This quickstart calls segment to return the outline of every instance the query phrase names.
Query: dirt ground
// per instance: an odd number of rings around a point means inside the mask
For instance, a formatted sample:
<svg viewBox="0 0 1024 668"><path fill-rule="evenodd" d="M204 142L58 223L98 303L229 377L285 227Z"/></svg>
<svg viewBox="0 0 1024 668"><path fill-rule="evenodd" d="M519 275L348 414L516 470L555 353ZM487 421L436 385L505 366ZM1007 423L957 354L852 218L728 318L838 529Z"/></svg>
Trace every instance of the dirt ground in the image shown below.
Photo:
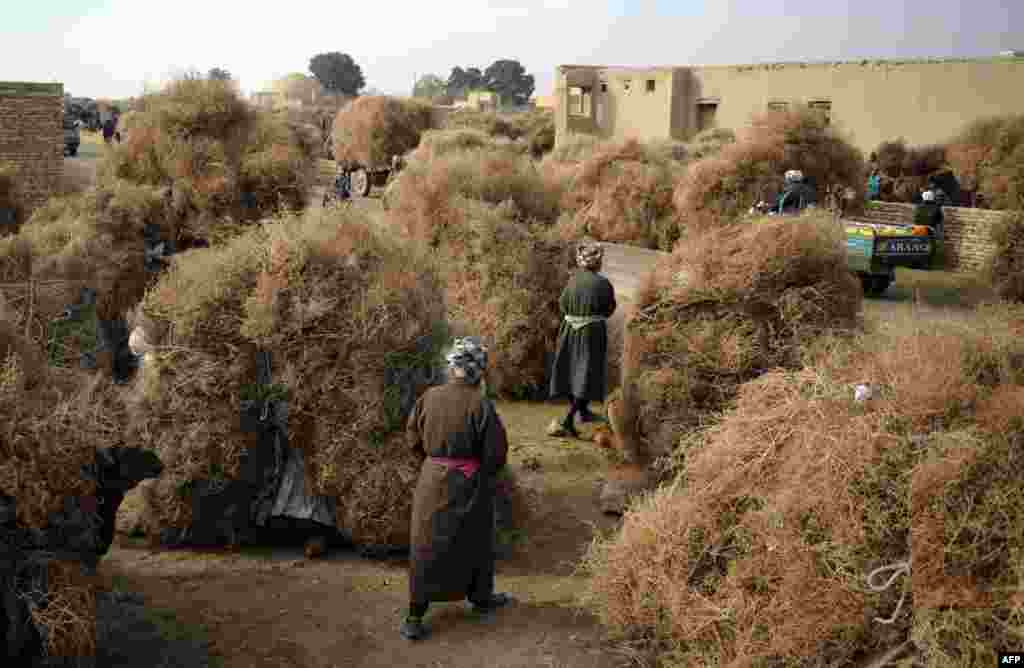
<svg viewBox="0 0 1024 668"><path fill-rule="evenodd" d="M516 596L518 603L486 620L475 617L463 603L434 605L426 618L434 633L427 640L413 645L398 636L397 628L408 601L405 560L369 561L348 550L333 551L322 560L304 560L300 548L246 549L239 553L204 553L181 550L152 550L122 538L101 563L100 573L110 588L140 593L150 608L172 616L186 633L208 638L215 665L234 667L352 668L378 666L449 668L493 667L616 668L627 663L604 643L596 622L574 605L584 583L573 569L596 531L612 531L618 521L598 512L597 497L610 458L591 442L546 437L543 427L566 409L562 404L500 403L498 409L510 433L510 465L524 486L535 491L535 517L519 535L509 558L498 561L497 587Z"/></svg>
<svg viewBox="0 0 1024 668"><path fill-rule="evenodd" d="M141 593L149 615L159 620L160 633L209 647L209 665L230 668L351 668L387 666L418 668L613 668L637 664L607 644L595 620L575 605L585 583L573 568L596 532L613 531L618 520L600 514L597 502L600 487L614 457L591 442L549 438L543 433L547 424L566 410L561 403L499 403L498 409L510 433L510 465L525 485L537 493L537 511L508 558L498 562L497 586L519 598L517 604L488 619L477 618L462 604L435 605L427 615L433 636L415 645L400 638L396 630L408 599L405 561L369 561L350 551L336 551L319 560L304 560L300 548L247 549L234 553L152 550L123 537L101 564L101 575L109 590ZM886 297L865 302L865 316L896 327L924 319L966 317L967 308L988 295L982 287L966 279L942 273L902 272ZM611 328L621 336L621 318L644 270L657 258L658 252L612 245L607 250L605 271L616 286L623 307ZM379 212L379 199L371 198L355 205ZM122 512L137 512L130 496Z"/></svg>

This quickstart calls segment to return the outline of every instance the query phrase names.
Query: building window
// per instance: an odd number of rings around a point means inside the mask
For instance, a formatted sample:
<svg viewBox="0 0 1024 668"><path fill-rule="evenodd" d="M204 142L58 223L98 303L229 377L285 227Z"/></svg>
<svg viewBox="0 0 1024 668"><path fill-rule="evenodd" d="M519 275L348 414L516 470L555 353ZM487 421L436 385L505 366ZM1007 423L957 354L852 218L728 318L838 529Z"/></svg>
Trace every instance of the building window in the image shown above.
<svg viewBox="0 0 1024 668"><path fill-rule="evenodd" d="M601 82L600 86L600 90L603 94L607 92L607 82Z"/></svg>
<svg viewBox="0 0 1024 668"><path fill-rule="evenodd" d="M717 109L717 103L699 103L697 106L697 127L698 131L703 131L715 127L715 120Z"/></svg>
<svg viewBox="0 0 1024 668"><path fill-rule="evenodd" d="M770 112L784 112L788 111L789 107L789 103L785 101L772 101L767 104L767 110Z"/></svg>
<svg viewBox="0 0 1024 668"><path fill-rule="evenodd" d="M646 80L646 88L647 92L654 92L655 90L655 80L653 79L650 79Z"/></svg>
<svg viewBox="0 0 1024 668"><path fill-rule="evenodd" d="M631 81L630 79L627 79L623 80L623 88L625 92L629 92L631 87Z"/></svg>
<svg viewBox="0 0 1024 668"><path fill-rule="evenodd" d="M829 125L831 120L831 102L826 100L814 100L809 103L809 108L822 114L826 125Z"/></svg>
<svg viewBox="0 0 1024 668"><path fill-rule="evenodd" d="M591 110L591 93L589 88L579 87L570 87L568 93L568 114L572 116L578 116L589 117Z"/></svg>

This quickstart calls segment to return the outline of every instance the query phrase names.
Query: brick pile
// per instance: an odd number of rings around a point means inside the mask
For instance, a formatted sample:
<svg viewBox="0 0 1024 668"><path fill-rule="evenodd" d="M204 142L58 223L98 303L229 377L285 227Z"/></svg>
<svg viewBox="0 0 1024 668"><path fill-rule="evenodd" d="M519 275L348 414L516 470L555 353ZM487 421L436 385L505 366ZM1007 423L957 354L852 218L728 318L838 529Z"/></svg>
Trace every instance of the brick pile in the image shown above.
<svg viewBox="0 0 1024 668"><path fill-rule="evenodd" d="M13 163L18 169L26 199L26 213L30 214L33 209L47 201L58 190L63 168L63 84L8 82L0 82L0 163L6 162Z"/></svg>
<svg viewBox="0 0 1024 668"><path fill-rule="evenodd" d="M999 211L973 208L955 207L943 207L945 252L947 268L960 273L970 273L982 270L995 249L990 236L990 230L1006 213ZM883 202L874 202L863 215L852 218L867 222L912 224L914 206L910 204Z"/></svg>

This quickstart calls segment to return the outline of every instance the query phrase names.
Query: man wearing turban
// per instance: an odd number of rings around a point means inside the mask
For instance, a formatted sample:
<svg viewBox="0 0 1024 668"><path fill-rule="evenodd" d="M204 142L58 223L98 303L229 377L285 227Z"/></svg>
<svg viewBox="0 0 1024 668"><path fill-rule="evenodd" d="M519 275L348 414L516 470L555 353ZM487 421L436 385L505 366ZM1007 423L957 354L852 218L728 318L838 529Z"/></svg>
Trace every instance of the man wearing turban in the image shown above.
<svg viewBox="0 0 1024 668"><path fill-rule="evenodd" d="M563 420L552 424L547 432L553 436L571 435L578 438L573 418L578 415L583 423L605 420L600 416L591 413L587 406L590 401L604 401L607 391L607 362L608 342L606 321L616 310L615 291L610 281L599 273L603 263L603 247L597 243L582 243L577 252L577 263L579 268L561 294L559 304L564 317L562 323L550 381L551 398L570 396L570 411Z"/></svg>
<svg viewBox="0 0 1024 668"><path fill-rule="evenodd" d="M507 461L507 432L492 402L479 387L487 366L487 350L477 338L458 338L446 356L449 378L446 384L427 390L416 403L407 425L408 442L415 452L424 458L414 496L411 529L410 578L410 608L401 625L401 635L410 640L419 640L429 634L423 618L431 602L467 599L478 612L488 612L512 602L508 594L494 594L495 545L494 521L497 474Z"/></svg>

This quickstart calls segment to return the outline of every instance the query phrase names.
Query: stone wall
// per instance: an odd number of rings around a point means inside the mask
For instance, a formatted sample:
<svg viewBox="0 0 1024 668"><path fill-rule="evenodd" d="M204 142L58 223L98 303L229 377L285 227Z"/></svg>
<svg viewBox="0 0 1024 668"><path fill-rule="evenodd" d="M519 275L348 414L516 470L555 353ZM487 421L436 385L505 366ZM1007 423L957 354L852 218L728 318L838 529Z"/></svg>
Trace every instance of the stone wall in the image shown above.
<svg viewBox="0 0 1024 668"><path fill-rule="evenodd" d="M965 273L981 271L995 250L990 234L991 228L1007 215L1005 212L973 208L951 207L943 207L944 221L944 245L947 267L951 270ZM886 203L873 203L863 218L879 222L895 222L911 224L914 206L909 204L884 202Z"/></svg>
<svg viewBox="0 0 1024 668"><path fill-rule="evenodd" d="M26 214L49 199L58 189L63 169L63 84L0 82L0 163L12 163L17 167L26 201Z"/></svg>

